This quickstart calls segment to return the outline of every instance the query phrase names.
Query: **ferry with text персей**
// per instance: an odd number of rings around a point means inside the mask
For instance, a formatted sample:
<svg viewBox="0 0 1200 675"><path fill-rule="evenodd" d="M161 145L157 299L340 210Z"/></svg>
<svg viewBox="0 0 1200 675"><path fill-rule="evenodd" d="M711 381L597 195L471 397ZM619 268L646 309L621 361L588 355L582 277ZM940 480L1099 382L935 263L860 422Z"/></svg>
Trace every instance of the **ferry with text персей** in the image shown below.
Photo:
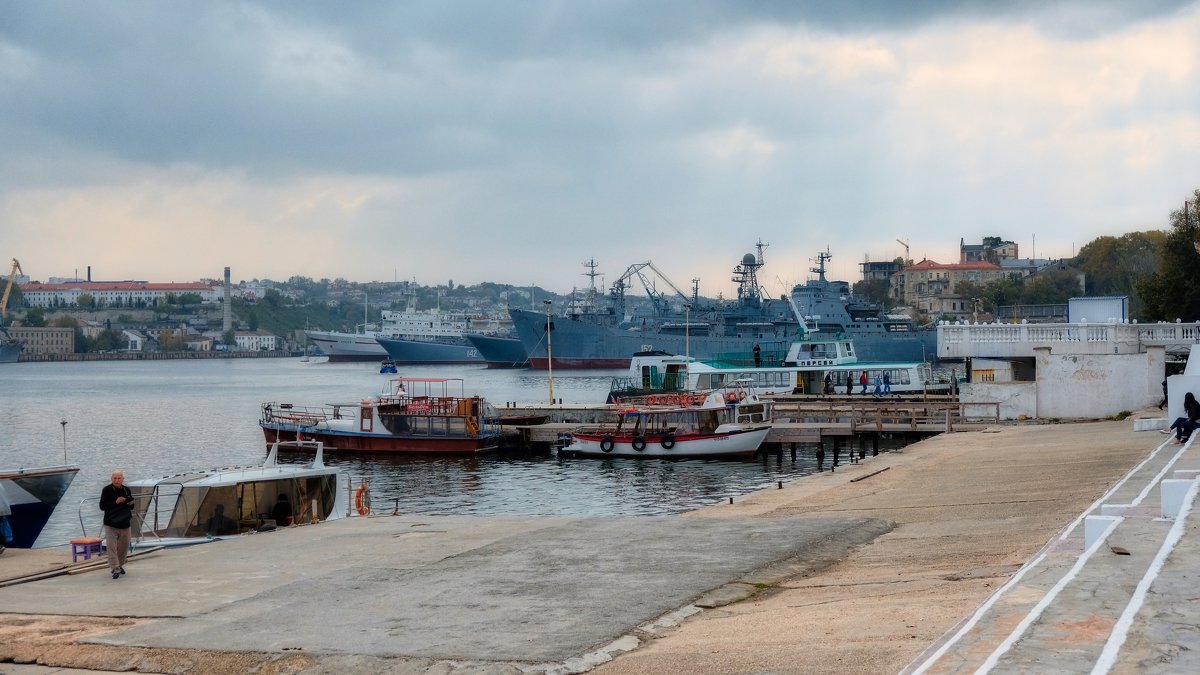
<svg viewBox="0 0 1200 675"><path fill-rule="evenodd" d="M635 354L631 362L629 377L614 380L609 399L659 392L706 391L738 381L749 381L759 394L862 394L861 375L866 372L868 395L873 394L876 378L889 380L891 396L950 392L950 383L935 381L930 364L917 362L858 362L851 340L844 337L828 339L814 337L815 331L793 342L786 354L768 351L718 354L703 360L660 352Z"/></svg>

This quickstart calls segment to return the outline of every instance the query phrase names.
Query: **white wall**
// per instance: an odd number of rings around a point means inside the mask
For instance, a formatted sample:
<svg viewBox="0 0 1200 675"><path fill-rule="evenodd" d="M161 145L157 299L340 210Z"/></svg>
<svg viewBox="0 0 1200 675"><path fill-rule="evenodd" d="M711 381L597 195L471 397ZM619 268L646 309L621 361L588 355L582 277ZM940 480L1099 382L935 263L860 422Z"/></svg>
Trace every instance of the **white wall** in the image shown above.
<svg viewBox="0 0 1200 675"><path fill-rule="evenodd" d="M1156 405L1161 399L1161 383L1165 367L1165 349L1160 346L1148 346L1146 352L1139 354L1077 354L1055 355L1049 347L1035 348L1037 376L1037 417L1042 418L1097 418Z"/></svg>
<svg viewBox="0 0 1200 675"><path fill-rule="evenodd" d="M966 403L977 402L990 402L999 403L1000 418L1008 420L1017 419L1022 417L1033 418L1037 417L1037 385L1033 382L1000 382L988 383L973 382L960 384L960 402Z"/></svg>
<svg viewBox="0 0 1200 675"><path fill-rule="evenodd" d="M1165 349L1160 346L1148 346L1146 352L1139 354L1053 354L1050 347L1036 348L1036 382L963 383L960 387L960 400L964 402L999 402L1001 419L1016 419L1022 417L1049 419L1095 419L1157 405L1161 400L1161 383L1165 369ZM1191 390L1200 396L1200 371L1194 376L1173 376L1167 381L1171 397L1170 420L1182 414L1183 392Z"/></svg>

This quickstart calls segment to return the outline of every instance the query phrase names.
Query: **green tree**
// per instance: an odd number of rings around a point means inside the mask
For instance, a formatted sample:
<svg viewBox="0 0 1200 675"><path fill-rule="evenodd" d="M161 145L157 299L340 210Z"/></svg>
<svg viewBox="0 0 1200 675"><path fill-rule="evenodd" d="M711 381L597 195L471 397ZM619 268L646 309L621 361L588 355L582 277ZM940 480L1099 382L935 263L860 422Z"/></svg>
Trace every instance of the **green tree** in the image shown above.
<svg viewBox="0 0 1200 675"><path fill-rule="evenodd" d="M91 294L85 293L78 295L77 304L80 308L87 309L92 309L97 305L94 298Z"/></svg>
<svg viewBox="0 0 1200 675"><path fill-rule="evenodd" d="M1081 248L1073 264L1086 274L1086 295L1099 296L1128 295L1130 316L1139 316L1143 314L1141 295L1137 288L1138 281L1147 275L1158 271L1163 248L1166 244L1167 234L1162 231L1142 231L1128 233L1119 237L1106 236L1100 237Z"/></svg>
<svg viewBox="0 0 1200 675"><path fill-rule="evenodd" d="M164 332L160 335L159 342L159 349L163 351L172 352L184 351L184 341L182 335L173 332L169 333Z"/></svg>
<svg viewBox="0 0 1200 675"><path fill-rule="evenodd" d="M31 327L42 327L46 326L46 320L43 309L39 307L35 307L28 310L25 315L23 322L23 325Z"/></svg>
<svg viewBox="0 0 1200 675"><path fill-rule="evenodd" d="M180 293L175 300L181 311L186 313L188 305L199 305L202 301L201 296L197 293L189 293Z"/></svg>
<svg viewBox="0 0 1200 675"><path fill-rule="evenodd" d="M250 311L247 318L247 323L249 327L249 330L254 331L258 330L259 324L259 320L256 311Z"/></svg>
<svg viewBox="0 0 1200 675"><path fill-rule="evenodd" d="M1067 268L1050 268L1042 270L1025 280L1020 298L1022 304L1064 304L1072 297L1079 296L1082 290L1079 284L1079 271Z"/></svg>
<svg viewBox="0 0 1200 675"><path fill-rule="evenodd" d="M1169 220L1172 228L1167 234L1159 259L1158 271L1143 276L1135 285L1144 307L1138 319L1153 321L1160 320L1171 321L1178 319L1185 321L1200 321L1200 290L1195 281L1200 278L1200 252L1197 248L1200 231L1200 215L1195 208L1200 199L1200 189L1193 191L1190 202L1191 207L1186 214L1183 209L1170 212Z"/></svg>
<svg viewBox="0 0 1200 675"><path fill-rule="evenodd" d="M93 351L112 351L120 349L124 347L120 334L110 329L103 329L92 342L91 347Z"/></svg>
<svg viewBox="0 0 1200 675"><path fill-rule="evenodd" d="M222 335L222 339L224 344L231 347L236 345L236 336L234 330L227 330Z"/></svg>
<svg viewBox="0 0 1200 675"><path fill-rule="evenodd" d="M889 310L894 303L890 295L891 286L887 280L875 279L861 280L854 283L852 290L853 295L863 298L873 303L882 305Z"/></svg>

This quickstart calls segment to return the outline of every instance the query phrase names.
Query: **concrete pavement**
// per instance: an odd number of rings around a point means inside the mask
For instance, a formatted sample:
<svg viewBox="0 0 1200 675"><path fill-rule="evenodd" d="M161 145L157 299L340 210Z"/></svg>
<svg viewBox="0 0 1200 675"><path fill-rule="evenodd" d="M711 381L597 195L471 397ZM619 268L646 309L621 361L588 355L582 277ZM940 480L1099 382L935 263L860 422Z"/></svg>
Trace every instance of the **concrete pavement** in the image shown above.
<svg viewBox="0 0 1200 675"><path fill-rule="evenodd" d="M52 666L158 672L239 672L250 669L302 672L585 672L605 674L799 672L1088 672L1101 661L1113 672L1197 672L1194 626L1200 623L1193 591L1200 544L1188 513L1174 522L1157 518L1157 486L1176 471L1200 467L1190 447L1169 446L1158 433L1135 433L1129 421L998 428L991 433L949 434L828 473L677 518L356 518L161 552L129 565L129 575L115 582L100 572L66 576L0 589L0 673L51 672L4 662L36 660ZM1105 541L1084 551L1083 516L1106 505L1124 517ZM1105 652L1119 626L1124 640Z"/></svg>

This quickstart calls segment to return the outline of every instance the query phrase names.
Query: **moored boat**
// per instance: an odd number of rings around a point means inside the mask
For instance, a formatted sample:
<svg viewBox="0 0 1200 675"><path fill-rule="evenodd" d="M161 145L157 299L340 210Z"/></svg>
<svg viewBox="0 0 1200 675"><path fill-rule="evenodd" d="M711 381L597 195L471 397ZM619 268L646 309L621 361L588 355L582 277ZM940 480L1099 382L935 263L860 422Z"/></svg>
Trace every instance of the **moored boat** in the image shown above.
<svg viewBox="0 0 1200 675"><path fill-rule="evenodd" d="M571 441L559 453L568 456L658 458L732 458L753 456L771 429L770 402L762 399L741 382L732 386L695 394L663 394L637 398L616 411L616 423L581 428L571 432Z"/></svg>
<svg viewBox="0 0 1200 675"><path fill-rule="evenodd" d="M466 333L463 335L478 352L489 368L519 368L528 367L529 361L524 347L519 339L514 336L493 335L478 333Z"/></svg>
<svg viewBox="0 0 1200 675"><path fill-rule="evenodd" d="M375 339L394 363L406 365L440 365L482 363L483 359L478 350L461 334L454 336L439 336L421 337L379 336Z"/></svg>
<svg viewBox="0 0 1200 675"><path fill-rule="evenodd" d="M491 408L482 396L464 394L463 380L459 378L422 378L401 377L391 379L382 394L354 403L307 406L288 403L264 403L259 423L267 443L301 439L321 441L327 449L341 452L424 454L478 454L498 449L501 435L498 420L488 412Z"/></svg>
<svg viewBox="0 0 1200 675"><path fill-rule="evenodd" d="M758 243L758 254L746 253L732 271L738 286L733 300L710 301L699 298L694 290L690 297L678 291L672 296L661 295L647 287L652 297L649 308L627 314L632 304L627 302L626 292L632 279L641 278L645 269L658 270L649 262L633 266L611 286L606 302L594 290L578 302L570 302L562 315L547 317L544 313L510 308L513 327L526 351L531 368L539 369L627 368L633 354L640 351L660 350L703 357L716 353L749 349L757 343L763 349L784 350L801 326L787 300L765 297L757 276L765 263L762 252L766 244ZM676 285L662 277L672 287Z"/></svg>
<svg viewBox="0 0 1200 675"><path fill-rule="evenodd" d="M828 336L820 331L805 331L785 352L753 351L715 354L705 359L688 358L664 352L647 352L635 354L631 361L628 377L614 378L608 400L637 395L705 390L739 381L750 382L759 394L862 394L860 378L865 372L868 382L867 393L874 393L875 378L887 383L887 393L892 396L904 396L949 393L951 383L935 381L930 364L922 362L863 362L858 360L854 343L845 335ZM826 375L830 391L826 391ZM852 391L846 391L848 381Z"/></svg>
<svg viewBox="0 0 1200 675"><path fill-rule="evenodd" d="M7 337L7 334L0 327L0 363L13 363L17 362L25 344L23 340L19 340Z"/></svg>
<svg viewBox="0 0 1200 675"><path fill-rule="evenodd" d="M49 467L0 470L0 497L10 508L9 522L14 536L7 546L15 548L32 548L39 535L79 471L79 466L65 465Z"/></svg>
<svg viewBox="0 0 1200 675"><path fill-rule="evenodd" d="M280 446L288 446L286 442L273 444L263 465L194 471L157 478L125 482L134 496L134 528L132 542L134 548L187 545L253 531L262 531L290 525L303 525L344 518L350 514L350 480L348 474L323 464L323 447L319 442L307 441L299 444L315 455L308 464L281 464L277 462ZM80 506L95 512L95 502L91 500ZM278 505L285 501L288 507L281 512Z"/></svg>

